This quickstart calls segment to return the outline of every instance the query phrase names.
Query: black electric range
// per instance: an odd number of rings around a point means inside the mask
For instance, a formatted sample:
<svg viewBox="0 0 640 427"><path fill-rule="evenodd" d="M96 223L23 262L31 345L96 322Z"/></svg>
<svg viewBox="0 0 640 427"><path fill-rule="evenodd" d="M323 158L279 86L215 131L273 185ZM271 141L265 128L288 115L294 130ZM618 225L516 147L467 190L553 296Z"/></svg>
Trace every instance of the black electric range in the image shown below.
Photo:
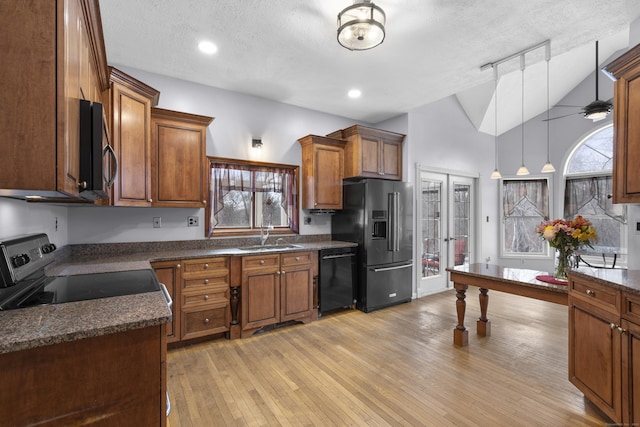
<svg viewBox="0 0 640 427"><path fill-rule="evenodd" d="M50 243L46 234L34 234L0 241L0 251L2 255L0 262L0 310L8 310L46 304L54 304L136 294L162 290L152 269L52 277L44 275L44 267L54 260L53 253L57 248Z"/></svg>

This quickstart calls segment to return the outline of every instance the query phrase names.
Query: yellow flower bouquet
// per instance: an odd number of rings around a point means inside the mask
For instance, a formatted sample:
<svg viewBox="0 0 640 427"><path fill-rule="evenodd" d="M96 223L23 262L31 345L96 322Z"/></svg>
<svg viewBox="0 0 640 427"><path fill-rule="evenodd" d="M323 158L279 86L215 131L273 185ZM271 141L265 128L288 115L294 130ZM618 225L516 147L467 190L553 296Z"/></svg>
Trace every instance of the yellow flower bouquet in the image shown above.
<svg viewBox="0 0 640 427"><path fill-rule="evenodd" d="M555 274L555 279L567 280L566 270L569 265L569 258L573 255L574 251L586 246L591 247L597 239L596 231L591 222L579 215L572 220L557 219L548 221L544 221L536 227L536 232L549 243L549 245L558 250L558 263Z"/></svg>

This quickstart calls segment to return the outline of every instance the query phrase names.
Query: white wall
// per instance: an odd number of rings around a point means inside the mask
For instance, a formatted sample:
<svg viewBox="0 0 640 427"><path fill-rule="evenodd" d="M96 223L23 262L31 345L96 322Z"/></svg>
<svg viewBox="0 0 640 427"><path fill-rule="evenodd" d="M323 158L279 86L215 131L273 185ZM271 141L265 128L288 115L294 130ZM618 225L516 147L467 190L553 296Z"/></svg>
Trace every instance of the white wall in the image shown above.
<svg viewBox="0 0 640 427"><path fill-rule="evenodd" d="M310 134L323 135L352 125L355 121L264 99L219 89L125 67L118 68L161 92L158 107L215 117L207 132L207 155L221 157L297 165L301 165L301 149L297 139ZM140 241L194 240L204 238L205 209L120 208L70 207L68 220L74 225L69 231L69 242L76 243L129 242ZM309 215L301 210L300 219L300 234L330 234L330 216ZM200 227L187 227L187 218L190 214L200 216ZM259 151L250 147L252 138L261 138L264 147ZM157 216L162 217L162 229L152 228L152 219ZM305 216L311 218L311 224L305 225L303 220Z"/></svg>
<svg viewBox="0 0 640 427"><path fill-rule="evenodd" d="M68 244L68 229L67 208L62 206L34 203L28 204L24 201L4 198L0 198L0 239L5 239L23 234L40 233L44 232L48 234L50 241L61 247Z"/></svg>

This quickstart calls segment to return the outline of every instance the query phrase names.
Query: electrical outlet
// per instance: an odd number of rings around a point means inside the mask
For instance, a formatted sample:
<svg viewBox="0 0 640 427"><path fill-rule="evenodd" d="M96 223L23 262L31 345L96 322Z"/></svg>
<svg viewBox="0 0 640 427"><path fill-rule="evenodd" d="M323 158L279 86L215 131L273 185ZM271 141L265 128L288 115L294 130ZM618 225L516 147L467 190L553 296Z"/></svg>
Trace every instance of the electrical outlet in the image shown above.
<svg viewBox="0 0 640 427"><path fill-rule="evenodd" d="M153 217L153 228L161 228L162 224L161 223L161 217Z"/></svg>
<svg viewBox="0 0 640 427"><path fill-rule="evenodd" d="M311 224L311 217L304 217L304 224L309 225L307 224Z"/></svg>
<svg viewBox="0 0 640 427"><path fill-rule="evenodd" d="M197 227L199 224L199 220L198 216L188 216L187 221L188 228L189 227Z"/></svg>

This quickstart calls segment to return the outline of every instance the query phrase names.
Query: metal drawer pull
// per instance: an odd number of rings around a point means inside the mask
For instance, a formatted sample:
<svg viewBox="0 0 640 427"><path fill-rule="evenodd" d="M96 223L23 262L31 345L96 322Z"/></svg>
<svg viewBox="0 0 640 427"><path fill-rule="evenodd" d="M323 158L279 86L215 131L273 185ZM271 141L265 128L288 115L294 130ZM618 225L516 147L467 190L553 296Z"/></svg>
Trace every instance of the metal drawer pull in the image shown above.
<svg viewBox="0 0 640 427"><path fill-rule="evenodd" d="M206 278L204 281L204 284L208 284L209 282L208 278L207 280Z"/></svg>
<svg viewBox="0 0 640 427"><path fill-rule="evenodd" d="M209 299L209 296L208 295L204 295L204 299L205 301Z"/></svg>
<svg viewBox="0 0 640 427"><path fill-rule="evenodd" d="M260 264L263 265L265 263L264 260L260 260Z"/></svg>
<svg viewBox="0 0 640 427"><path fill-rule="evenodd" d="M588 289L587 288L586 293L589 296L595 297L595 291Z"/></svg>
<svg viewBox="0 0 640 427"><path fill-rule="evenodd" d="M207 325L210 321L210 319L206 318L204 320L205 325L206 323Z"/></svg>
<svg viewBox="0 0 640 427"><path fill-rule="evenodd" d="M209 264L204 264L204 268L206 269L209 268Z"/></svg>
<svg viewBox="0 0 640 427"><path fill-rule="evenodd" d="M300 260L300 257L296 257L295 260L298 261Z"/></svg>

